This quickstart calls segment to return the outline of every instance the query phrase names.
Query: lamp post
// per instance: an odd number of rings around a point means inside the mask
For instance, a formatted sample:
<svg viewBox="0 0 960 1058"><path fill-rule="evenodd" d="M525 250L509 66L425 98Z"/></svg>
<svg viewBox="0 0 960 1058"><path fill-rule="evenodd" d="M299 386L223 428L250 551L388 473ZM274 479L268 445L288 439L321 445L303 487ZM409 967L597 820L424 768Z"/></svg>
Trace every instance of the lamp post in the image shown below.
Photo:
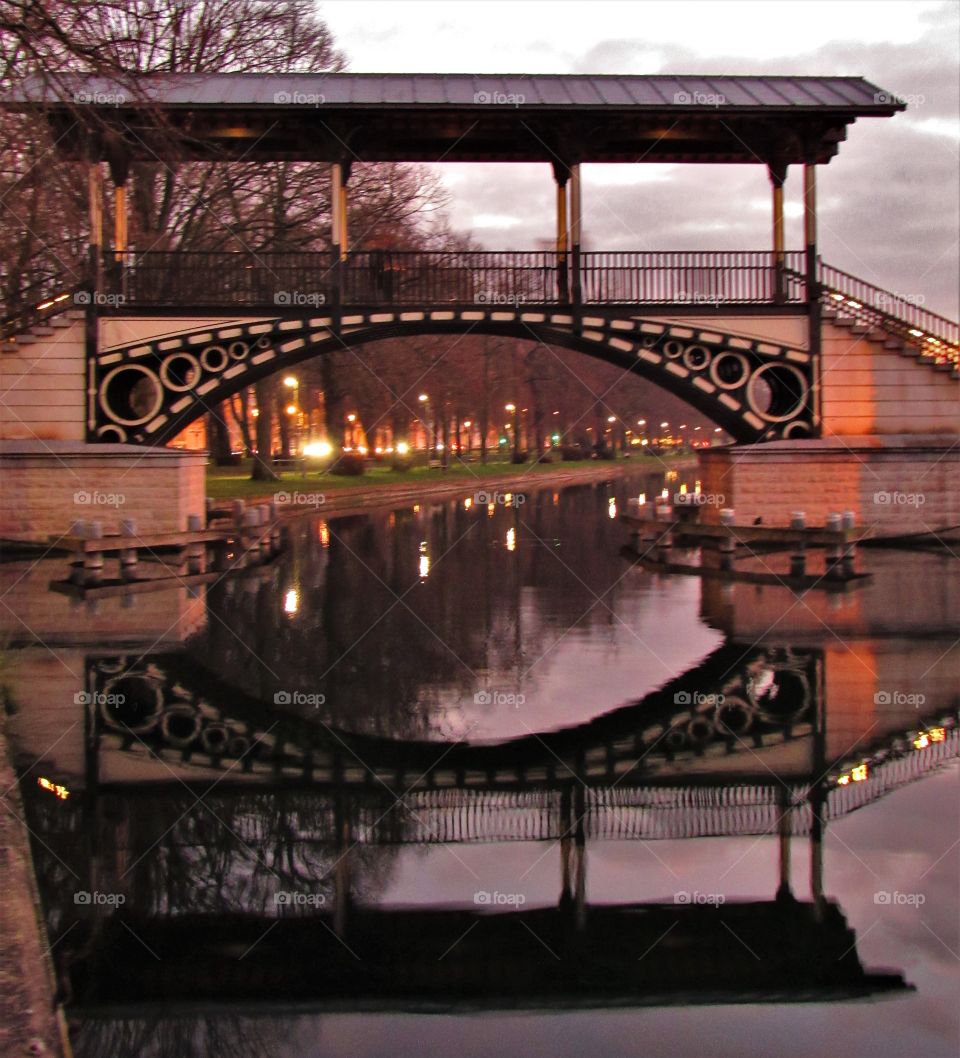
<svg viewBox="0 0 960 1058"><path fill-rule="evenodd" d="M435 430L435 424L430 422L429 418L426 418L422 421L425 428L425 446L427 451L428 461L432 458L432 453L435 448L436 441ZM423 407L423 413L425 417L429 415L430 407L428 393L421 393L418 397L418 401Z"/></svg>
<svg viewBox="0 0 960 1058"><path fill-rule="evenodd" d="M299 397L299 381L295 376L289 375L283 379L284 386L291 390L291 403L287 405L286 412L289 417L293 435L292 449L299 454L300 447L299 410L300 406ZM284 453L289 456L291 452Z"/></svg>
<svg viewBox="0 0 960 1058"><path fill-rule="evenodd" d="M513 435L513 448L512 461L519 464L519 413L517 405L511 402L504 405L506 411L512 413L513 419L512 425Z"/></svg>

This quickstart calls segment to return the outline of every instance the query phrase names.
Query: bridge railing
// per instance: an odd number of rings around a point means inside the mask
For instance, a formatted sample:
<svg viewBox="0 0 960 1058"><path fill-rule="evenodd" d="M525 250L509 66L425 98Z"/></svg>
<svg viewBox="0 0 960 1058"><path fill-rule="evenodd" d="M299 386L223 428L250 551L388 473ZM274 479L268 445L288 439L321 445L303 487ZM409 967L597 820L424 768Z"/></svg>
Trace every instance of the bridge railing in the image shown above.
<svg viewBox="0 0 960 1058"><path fill-rule="evenodd" d="M251 307L306 308L337 305L394 306L448 303L485 305L567 304L573 287L572 258L559 258L554 251L399 251L357 250L338 262L329 251L260 252L183 251L177 250L105 255L103 282L107 303L132 307ZM583 304L617 303L678 305L769 304L776 302L777 272L770 251L644 252L585 252L579 257ZM806 284L794 270L802 268L802 253L789 253L784 261L784 301L796 304L804 301Z"/></svg>
<svg viewBox="0 0 960 1058"><path fill-rule="evenodd" d="M775 301L777 275L773 255L768 251L747 251L607 252L584 252L581 268L584 303L699 304L710 307L720 304L769 304ZM785 254L785 303L802 303L805 299L805 283L798 273L802 272L804 255L799 251Z"/></svg>

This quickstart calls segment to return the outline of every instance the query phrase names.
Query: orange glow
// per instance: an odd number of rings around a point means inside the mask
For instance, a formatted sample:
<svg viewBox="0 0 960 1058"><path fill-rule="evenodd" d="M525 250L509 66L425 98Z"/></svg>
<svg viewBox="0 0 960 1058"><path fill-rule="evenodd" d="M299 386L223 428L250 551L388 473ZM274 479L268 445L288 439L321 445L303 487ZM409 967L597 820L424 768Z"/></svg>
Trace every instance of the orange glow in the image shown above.
<svg viewBox="0 0 960 1058"><path fill-rule="evenodd" d="M65 787L50 780L44 777L38 777L38 785L42 788L50 792L54 793L56 797L62 800L68 799L69 795L69 790Z"/></svg>

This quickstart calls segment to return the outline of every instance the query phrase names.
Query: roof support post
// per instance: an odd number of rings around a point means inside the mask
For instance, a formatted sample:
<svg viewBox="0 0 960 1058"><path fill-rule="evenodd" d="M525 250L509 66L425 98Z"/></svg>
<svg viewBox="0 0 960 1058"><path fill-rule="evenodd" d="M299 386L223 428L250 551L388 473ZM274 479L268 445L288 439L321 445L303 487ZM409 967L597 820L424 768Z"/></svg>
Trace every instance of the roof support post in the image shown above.
<svg viewBox="0 0 960 1058"><path fill-rule="evenodd" d="M813 382L813 423L818 433L821 421L821 404L820 363L822 318L820 289L818 273L816 199L816 163L808 158L804 166L804 221L805 243L805 288L808 317L808 348L812 359L814 375Z"/></svg>
<svg viewBox="0 0 960 1058"><path fill-rule="evenodd" d="M344 251L342 227L344 222L344 212L342 208L343 166L338 162L333 162L330 171L331 179L330 202L331 224L331 268L332 306L335 316L338 316L341 300L342 264Z"/></svg>
<svg viewBox="0 0 960 1058"><path fill-rule="evenodd" d="M581 197L581 171L579 162L570 166L570 231L572 247L572 301L575 312L579 310L582 303L581 260L582 202Z"/></svg>
<svg viewBox="0 0 960 1058"><path fill-rule="evenodd" d="M784 304L786 300L785 265L785 239L783 186L786 178L787 164L770 164L768 168L773 190L773 209L772 224L773 246L774 288L774 304Z"/></svg>
<svg viewBox="0 0 960 1058"><path fill-rule="evenodd" d="M554 162L553 167L556 190L556 252L557 296L558 301L563 304L569 303L570 297L568 262L569 230L568 221L567 185L570 173L568 168L561 163Z"/></svg>

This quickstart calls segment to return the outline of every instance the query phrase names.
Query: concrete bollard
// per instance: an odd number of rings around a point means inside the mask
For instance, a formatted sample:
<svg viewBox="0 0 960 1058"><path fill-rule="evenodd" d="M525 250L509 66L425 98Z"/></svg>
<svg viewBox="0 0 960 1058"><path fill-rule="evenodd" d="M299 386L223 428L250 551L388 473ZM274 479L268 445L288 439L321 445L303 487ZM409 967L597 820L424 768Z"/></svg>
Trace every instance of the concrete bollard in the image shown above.
<svg viewBox="0 0 960 1058"><path fill-rule="evenodd" d="M855 566L856 545L853 541L849 541L844 545L842 559L842 570L844 577L849 577L853 575ZM842 516L842 528L848 532L854 530L856 526L856 517L855 512L850 510L845 510Z"/></svg>
<svg viewBox="0 0 960 1058"><path fill-rule="evenodd" d="M192 541L187 544L187 574L197 574L204 572L205 560L205 544L200 541ZM198 533L202 531L203 525L203 517L198 514L190 514L187 518L187 533Z"/></svg>
<svg viewBox="0 0 960 1058"><path fill-rule="evenodd" d="M803 577L806 572L806 546L804 537L800 535L798 539L794 542L790 560L790 577ZM806 529L806 516L804 511L794 511L791 515L790 528L802 534Z"/></svg>
<svg viewBox="0 0 960 1058"><path fill-rule="evenodd" d="M726 571L732 571L736 545L733 529L735 522L735 510L731 508L721 508L719 512L720 524L729 530L720 538L719 548L720 554L720 569Z"/></svg>
<svg viewBox="0 0 960 1058"><path fill-rule="evenodd" d="M838 578L841 574L841 565L843 550L843 545L839 543L829 543L826 549L826 577L833 579ZM843 527L842 515L836 511L827 515L825 529L830 532L840 532Z"/></svg>
<svg viewBox="0 0 960 1058"><path fill-rule="evenodd" d="M122 579L132 579L136 576L138 565L138 551L135 545L120 551L120 571ZM136 521L132 519L122 519L120 525L120 534L125 537L135 538L137 534Z"/></svg>
<svg viewBox="0 0 960 1058"><path fill-rule="evenodd" d="M84 556L83 568L84 584L97 584L102 578L104 562L104 556L102 551L87 551ZM103 540L103 523L98 521L87 522L85 535L88 540Z"/></svg>

